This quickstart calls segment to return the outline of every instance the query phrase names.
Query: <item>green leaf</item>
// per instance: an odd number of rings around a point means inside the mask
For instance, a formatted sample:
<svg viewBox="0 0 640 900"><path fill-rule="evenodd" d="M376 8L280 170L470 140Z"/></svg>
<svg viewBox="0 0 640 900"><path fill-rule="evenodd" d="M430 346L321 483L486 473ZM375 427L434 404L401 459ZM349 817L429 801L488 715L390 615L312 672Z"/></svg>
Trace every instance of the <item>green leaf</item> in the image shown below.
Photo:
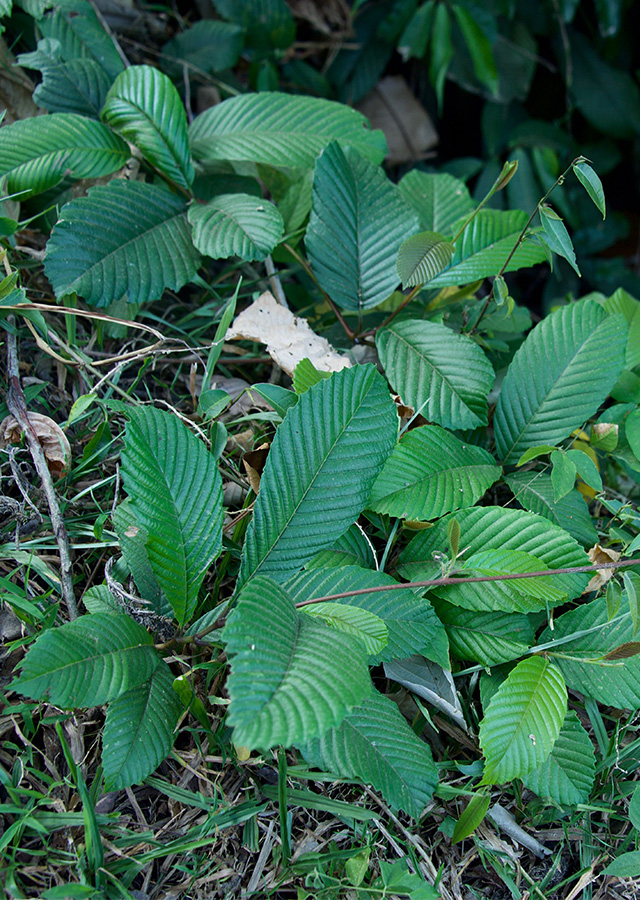
<svg viewBox="0 0 640 900"><path fill-rule="evenodd" d="M622 572L622 578L626 591L633 627L632 637L635 638L640 624L640 613L639 609L640 601L640 576L633 572Z"/></svg>
<svg viewBox="0 0 640 900"><path fill-rule="evenodd" d="M530 461L541 456L549 454L550 452L554 450L554 446L550 445L540 445L540 446L529 448L520 458L517 463L518 467L525 464Z"/></svg>
<svg viewBox="0 0 640 900"><path fill-rule="evenodd" d="M630 138L640 133L640 91L636 82L631 75L621 69L612 67L604 60L594 44L584 36L574 32L571 38L571 48L573 67L573 80L571 93L579 110L592 125L601 133L613 138Z"/></svg>
<svg viewBox="0 0 640 900"><path fill-rule="evenodd" d="M114 180L110 184L91 188L87 196L73 200L64 206L47 246L45 272L59 298L74 291L94 306L106 306L126 294L130 303L143 303L160 297L166 287L177 291L194 276L200 261L200 256L193 246L185 201L180 197L152 184Z"/></svg>
<svg viewBox="0 0 640 900"><path fill-rule="evenodd" d="M433 0L428 0L418 7L409 20L398 42L397 49L405 63L412 58L421 58L425 55L431 28L431 22L435 5Z"/></svg>
<svg viewBox="0 0 640 900"><path fill-rule="evenodd" d="M557 662L570 689L579 691L603 704L621 708L636 709L640 704L640 655L607 661L602 657L633 640L633 620L624 595L620 612L609 622L605 596L598 598L590 603L581 605L555 620L553 632L547 628L539 639L542 644L574 637L558 646Z"/></svg>
<svg viewBox="0 0 640 900"><path fill-rule="evenodd" d="M451 22L449 10L445 4L437 3L434 10L433 26L431 32L431 36L429 60L429 75L435 91L438 105L438 113L442 116L443 99L447 73L454 54L454 48L451 33Z"/></svg>
<svg viewBox="0 0 640 900"><path fill-rule="evenodd" d="M379 791L394 810L402 809L417 820L432 795L438 778L429 747L413 733L393 702L374 690L367 699L344 718L339 726L330 730L319 738L300 747L305 759L312 765L346 778L358 778L370 784Z"/></svg>
<svg viewBox="0 0 640 900"><path fill-rule="evenodd" d="M439 233L427 231L413 236L404 242L399 248L396 268L403 287L416 286L429 282L449 264L454 251L454 245L448 241Z"/></svg>
<svg viewBox="0 0 640 900"><path fill-rule="evenodd" d="M129 67L117 77L108 93L102 113L103 120L128 141L136 145L146 160L175 184L187 191L194 178L194 170L190 160L185 108L176 89L168 77L155 68L145 65Z"/></svg>
<svg viewBox="0 0 640 900"><path fill-rule="evenodd" d="M538 767L524 776L523 780L526 787L533 791L544 800L564 807L587 803L595 780L595 754L591 740L573 710L569 710L549 757Z"/></svg>
<svg viewBox="0 0 640 900"><path fill-rule="evenodd" d="M162 592L154 573L149 558L147 547L148 534L138 521L132 502L127 499L119 504L112 515L112 522L120 544L123 558L129 569L141 598L149 605L150 610L160 615L172 616L173 611Z"/></svg>
<svg viewBox="0 0 640 900"><path fill-rule="evenodd" d="M417 216L409 209L396 188L387 178L383 171L352 149L333 142L322 153L315 165L312 209L306 236L306 246L313 271L322 289L343 309L358 310L375 306L384 301L396 288L399 278L395 267L397 253L402 244L418 227Z"/></svg>
<svg viewBox="0 0 640 900"><path fill-rule="evenodd" d="M551 475L551 480L554 493L554 501L556 503L569 493L574 487L577 470L573 461L563 452L554 449L549 456L553 467Z"/></svg>
<svg viewBox="0 0 640 900"><path fill-rule="evenodd" d="M124 68L124 64L112 39L102 26L90 3L83 0L56 0L54 10L43 17L38 16L38 27L43 37L60 41L62 59L69 61L82 58L94 60L107 74L111 82Z"/></svg>
<svg viewBox="0 0 640 900"><path fill-rule="evenodd" d="M130 157L130 151L126 144L101 123L73 114L57 113L17 121L0 129L0 176L8 176L6 190L10 193L29 191L19 199L43 192L61 182L67 176L77 179L102 177L122 168Z"/></svg>
<svg viewBox="0 0 640 900"><path fill-rule="evenodd" d="M413 169L400 180L398 187L404 198L418 213L420 220L420 227L424 230L452 234L453 225L460 220L464 220L475 207L467 188L463 182L446 173L428 173Z"/></svg>
<svg viewBox="0 0 640 900"><path fill-rule="evenodd" d="M533 641L533 629L526 615L501 612L480 612L464 609L441 600L437 604L438 616L445 626L450 641L452 653L459 659L476 661L487 667L498 665L518 658L526 654Z"/></svg>
<svg viewBox="0 0 640 900"><path fill-rule="evenodd" d="M33 99L40 106L52 112L73 113L99 119L104 100L111 84L111 80L108 74L96 60L83 57L66 61L62 57L62 47L59 41L49 38L39 40L36 51L19 55L17 61L21 66L41 71L42 81L35 89Z"/></svg>
<svg viewBox="0 0 640 900"><path fill-rule="evenodd" d="M532 330L516 353L507 371L496 406L494 421L497 451L506 464L515 464L528 448L542 444L556 445L595 413L614 385L623 367L626 342L626 324L621 316L609 316L594 300L586 300L564 307L545 319Z"/></svg>
<svg viewBox="0 0 640 900"><path fill-rule="evenodd" d="M573 164L573 171L576 176L585 189L590 198L601 213L604 220L606 216L606 205L603 187L599 177L594 170L585 159L582 158Z"/></svg>
<svg viewBox="0 0 640 900"><path fill-rule="evenodd" d="M449 267L435 277L430 284L430 288L467 284L483 278L493 276L501 270L528 220L527 214L519 210L504 211L483 209L474 218L455 243L455 251ZM519 246L505 270L512 271L545 261L546 257L543 249L530 242L525 242ZM464 218L454 225L453 231L464 222Z"/></svg>
<svg viewBox="0 0 640 900"><path fill-rule="evenodd" d="M491 803L491 798L489 794L483 793L471 795L467 805L457 820L451 839L452 845L470 836L474 832L484 819Z"/></svg>
<svg viewBox="0 0 640 900"><path fill-rule="evenodd" d="M264 748L308 741L340 722L346 714L369 694L371 687L363 643L299 613L290 597L280 585L265 577L257 577L243 589L223 633L231 663L231 672L226 683L231 703L226 723L234 727L233 741L238 745Z"/></svg>
<svg viewBox="0 0 640 900"><path fill-rule="evenodd" d="M640 363L640 303L626 291L622 288L618 288L604 303L604 308L609 312L619 312L623 314L629 326L627 342L625 368L631 370Z"/></svg>
<svg viewBox="0 0 640 900"><path fill-rule="evenodd" d="M549 755L557 739L567 711L567 690L561 673L553 663L536 655L519 663L492 697L480 726L479 740L486 762L481 784L499 784L524 776L542 764Z"/></svg>
<svg viewBox="0 0 640 900"><path fill-rule="evenodd" d="M636 459L640 460L640 410L636 409L629 414L625 420L625 436Z"/></svg>
<svg viewBox="0 0 640 900"><path fill-rule="evenodd" d="M589 513L587 504L581 494L574 489L557 503L554 499L553 488L550 477L547 473L529 471L516 473L506 476L505 480L514 494L518 502L526 509L546 518L566 531L576 540L586 546L591 547L597 542L598 536Z"/></svg>
<svg viewBox="0 0 640 900"><path fill-rule="evenodd" d="M192 616L197 602L198 592L207 569L222 547L222 482L213 458L204 445L172 414L148 407L127 409L128 421L122 455L122 471L123 481L139 522L148 534L146 547L150 563L159 585L172 607L179 625L183 626Z"/></svg>
<svg viewBox="0 0 640 900"><path fill-rule="evenodd" d="M363 530L355 522L336 541L329 549L319 552L305 565L306 569L353 565L371 569L376 567L373 549L369 539Z"/></svg>
<svg viewBox="0 0 640 900"><path fill-rule="evenodd" d="M595 491L603 491L603 486L602 479L596 465L588 454L578 449L571 449L566 452L566 456L573 464L582 480Z"/></svg>
<svg viewBox="0 0 640 900"><path fill-rule="evenodd" d="M602 870L602 874L610 877L625 878L635 878L640 877L640 851L629 851L622 854L612 861L606 868Z"/></svg>
<svg viewBox="0 0 640 900"><path fill-rule="evenodd" d="M174 677L166 663L160 661L150 679L121 695L109 704L104 727L102 760L107 790L119 790L132 784L141 784L145 777L152 773L170 752L173 745L175 727L183 710L183 706L172 686Z"/></svg>
<svg viewBox="0 0 640 900"><path fill-rule="evenodd" d="M471 57L475 74L479 82L487 87L496 96L498 85L498 75L491 45L481 29L468 11L463 7L457 4L453 4L452 9L463 36L468 51Z"/></svg>
<svg viewBox="0 0 640 900"><path fill-rule="evenodd" d="M448 643L444 628L428 600L410 589L372 592L340 599L340 603L371 612L385 622L387 629L387 643L384 649L370 658L370 664L405 658L417 653L423 655L445 668L449 668ZM339 567L327 567L308 570L299 574L286 583L287 590L295 603L346 591L386 586L395 586L398 582L384 573L352 565L344 565Z"/></svg>
<svg viewBox="0 0 640 900"><path fill-rule="evenodd" d="M487 422L487 397L495 377L493 368L482 350L468 337L456 334L446 326L422 320L401 320L377 332L376 339L377 349L386 374L395 391L400 394L404 402L431 421L452 429L473 428Z"/></svg>
<svg viewBox="0 0 640 900"><path fill-rule="evenodd" d="M154 648L152 636L141 626L125 615L114 613L98 613L78 618L59 627L50 629L39 636L29 649L21 666L20 676L11 686L25 696L38 700L47 698L50 703L63 708L90 707L100 705L116 698L149 679L160 662L160 658Z"/></svg>
<svg viewBox="0 0 640 900"><path fill-rule="evenodd" d="M244 35L242 28L236 24L209 19L203 19L184 31L180 32L163 46L162 51L161 65L173 77L181 73L183 63L211 74L235 67L243 47Z"/></svg>
<svg viewBox="0 0 640 900"><path fill-rule="evenodd" d="M427 425L407 432L393 450L373 486L368 506L375 511L397 517L418 520L429 520L438 518L448 512L475 504L490 486L500 477L501 471L490 454L479 447L464 444L445 429L435 425Z"/></svg>
<svg viewBox="0 0 640 900"><path fill-rule="evenodd" d="M629 804L629 819L634 828L640 831L640 784L634 790L634 791Z"/></svg>
<svg viewBox="0 0 640 900"><path fill-rule="evenodd" d="M466 548L465 559L476 553L491 550L504 552L511 551L526 553L540 560L550 568L576 567L590 564L589 557L565 531L540 516L519 510L489 506L460 510L452 514L459 522L461 531L461 547ZM429 529L418 533L400 555L398 572L409 580L428 580L441 576L440 568L433 558L433 553L447 553L447 527L450 516L445 516ZM580 595L590 578L586 574L552 575L554 587L572 598ZM492 584L508 584L508 582L477 583L484 593ZM448 600L449 587L438 588L439 596ZM475 589L473 584L466 584L464 590ZM463 589L462 585L453 586L457 592ZM513 585L520 589L514 580Z"/></svg>
<svg viewBox="0 0 640 900"><path fill-rule="evenodd" d="M386 384L372 365L344 369L312 387L300 397L278 429L268 456L244 546L238 587L260 572L282 582L297 571L320 550L327 548L355 521L365 505L373 484L394 444L397 430L397 413Z"/></svg>
<svg viewBox="0 0 640 900"><path fill-rule="evenodd" d="M246 45L258 51L267 52L275 48L286 49L294 42L296 31L296 25L291 11L284 0L243 0L242 4L234 0L214 0L214 4L219 14L224 18L241 26L246 33Z"/></svg>
<svg viewBox="0 0 640 900"><path fill-rule="evenodd" d="M293 375L293 386L297 395L302 394L315 384L330 377L330 372L318 371L308 358L303 358L296 366Z"/></svg>
<svg viewBox="0 0 640 900"><path fill-rule="evenodd" d="M338 602L324 602L307 606L303 608L304 613L320 619L330 626L360 639L364 643L367 655L377 655L383 650L387 643L387 628L383 620L378 616L361 608Z"/></svg>
<svg viewBox="0 0 640 900"><path fill-rule="evenodd" d="M364 116L348 106L319 98L265 92L257 94L245 94L224 101L205 111L195 118L189 129L192 153L197 161L203 163L222 160L259 162L279 167L313 167L316 156L332 141L340 141L343 146L350 146L375 163L381 162L386 152L386 145L382 132L371 132Z"/></svg>
<svg viewBox="0 0 640 900"><path fill-rule="evenodd" d="M548 246L552 251L566 259L580 278L581 274L576 261L575 253L571 239L567 230L560 216L553 210L546 206L539 207L539 213L544 235L540 235L540 238L544 239Z"/></svg>
<svg viewBox="0 0 640 900"><path fill-rule="evenodd" d="M219 195L204 205L192 204L189 209L188 218L193 227L193 239L195 248L205 255L215 259L236 256L248 261L262 260L273 250L282 237L284 226L280 213L273 204L246 194L235 193Z"/></svg>

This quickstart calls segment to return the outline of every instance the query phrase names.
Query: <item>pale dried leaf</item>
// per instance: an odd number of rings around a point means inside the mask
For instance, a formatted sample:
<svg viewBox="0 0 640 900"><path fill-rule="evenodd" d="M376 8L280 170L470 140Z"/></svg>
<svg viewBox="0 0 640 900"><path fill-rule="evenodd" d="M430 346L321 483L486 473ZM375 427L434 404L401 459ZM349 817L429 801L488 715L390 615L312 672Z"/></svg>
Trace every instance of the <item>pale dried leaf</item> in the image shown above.
<svg viewBox="0 0 640 900"><path fill-rule="evenodd" d="M27 414L30 423L42 447L50 472L54 477L59 478L65 475L69 469L71 458L71 449L68 439L58 424L50 418L39 413L29 412ZM22 428L13 416L8 416L0 424L0 448L4 448L8 444L21 442L23 432Z"/></svg>
<svg viewBox="0 0 640 900"><path fill-rule="evenodd" d="M227 332L224 340L243 339L257 341L266 345L267 351L271 357L287 374L292 375L297 364L307 357L318 371L333 372L351 366L350 360L337 352L326 339L315 334L305 319L296 317L291 311L278 303L269 291L262 294L254 303L237 316L233 324Z"/></svg>
<svg viewBox="0 0 640 900"><path fill-rule="evenodd" d="M620 559L621 554L615 550L604 548L597 544L588 551L589 558L593 564L615 562ZM598 590L601 588L612 578L616 571L615 569L603 569L598 571L591 579L582 594Z"/></svg>
<svg viewBox="0 0 640 900"><path fill-rule="evenodd" d="M417 161L428 156L428 151L439 143L439 136L426 110L413 94L404 78L398 75L383 77L373 89L356 107L371 123L372 128L382 130L387 141L388 153L385 162L391 166L411 161Z"/></svg>

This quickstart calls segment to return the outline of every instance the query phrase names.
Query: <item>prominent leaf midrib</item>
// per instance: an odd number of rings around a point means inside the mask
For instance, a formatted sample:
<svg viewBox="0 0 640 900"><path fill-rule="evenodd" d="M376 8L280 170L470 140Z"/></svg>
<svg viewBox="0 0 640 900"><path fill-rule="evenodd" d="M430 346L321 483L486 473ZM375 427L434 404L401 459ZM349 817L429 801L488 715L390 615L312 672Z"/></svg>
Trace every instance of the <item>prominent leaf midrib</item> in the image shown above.
<svg viewBox="0 0 640 900"><path fill-rule="evenodd" d="M440 376L456 399L477 418L479 418L476 412L464 401L459 393L452 387L450 382L441 369L439 369L424 356L422 350L411 344L401 335L396 331L392 331L397 340L401 341L406 347L408 352L412 351L418 354L421 360L425 362L429 368L433 376L434 373Z"/></svg>
<svg viewBox="0 0 640 900"><path fill-rule="evenodd" d="M165 136L145 109L129 98L115 97L111 102L121 103L124 107L128 106L134 111L140 113L153 130L156 136L167 150L178 170L185 180L188 180L182 167L182 163L180 158ZM131 123L133 128L136 123ZM118 114L114 113L114 118ZM130 123L126 123L126 128ZM124 114L120 111L120 115Z"/></svg>
<svg viewBox="0 0 640 900"><path fill-rule="evenodd" d="M575 349L573 353L567 360L565 365L559 372L553 383L521 430L518 434L516 439L512 442L505 456L505 460L511 454L513 450L519 443L522 437L548 401L549 401L563 376L573 365L577 356L589 342L593 336L594 337L606 320L597 325L581 342ZM553 412L553 418L557 418L555 409ZM564 384L562 389L566 390Z"/></svg>
<svg viewBox="0 0 640 900"><path fill-rule="evenodd" d="M327 464L339 440L350 426L357 414L360 410L371 390L372 384L371 380L366 389L366 393L362 394L349 419L345 421L344 427L338 432L320 467L316 471L313 477L304 491L299 501L292 511L289 517L283 524L270 548L253 571L250 577L253 578L275 550L282 536L291 523L299 508L307 498L307 496Z"/></svg>
<svg viewBox="0 0 640 900"><path fill-rule="evenodd" d="M374 756L380 766L380 761L384 764L382 768L390 769L402 785L403 789L410 792L406 777L402 774L402 770L395 761L399 758L398 754L394 754L394 762L391 762L390 758L381 752L377 743L373 743L369 737L362 734L348 718L343 721L343 727L361 740L365 741L367 746ZM380 729L384 728L384 723L381 725L370 719L366 719L366 725ZM394 743L395 732L391 732L390 744Z"/></svg>

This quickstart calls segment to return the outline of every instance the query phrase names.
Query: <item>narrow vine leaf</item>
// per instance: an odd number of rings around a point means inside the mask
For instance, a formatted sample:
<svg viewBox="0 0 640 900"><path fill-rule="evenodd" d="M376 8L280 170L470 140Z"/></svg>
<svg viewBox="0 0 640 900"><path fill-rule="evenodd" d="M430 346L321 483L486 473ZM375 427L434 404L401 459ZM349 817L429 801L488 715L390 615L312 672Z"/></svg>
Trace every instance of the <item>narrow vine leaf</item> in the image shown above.
<svg viewBox="0 0 640 900"><path fill-rule="evenodd" d="M473 220L465 229L455 245L455 251L449 266L430 283L430 287L441 287L466 284L487 277L493 276L501 270L518 239L528 219L527 214L519 210L502 211L485 209L480 211ZM544 262L546 258L544 251L533 243L527 242L520 245L508 264L506 271L511 271ZM463 218L454 225L453 231L464 222Z"/></svg>
<svg viewBox="0 0 640 900"><path fill-rule="evenodd" d="M153 637L140 625L124 614L112 613L97 613L76 619L57 628L51 628L39 636L29 649L21 665L21 673L11 686L25 696L40 700L46 697L50 703L63 708L98 706L116 698L148 680L161 660L153 646Z"/></svg>
<svg viewBox="0 0 640 900"><path fill-rule="evenodd" d="M426 231L413 236L405 241L399 248L397 262L397 272L404 288L428 283L448 265L454 252L454 245L437 232Z"/></svg>
<svg viewBox="0 0 640 900"><path fill-rule="evenodd" d="M574 639L560 645L557 662L569 687L597 700L601 703L619 708L636 709L640 704L640 656L609 660L603 657L633 640L634 626L626 597L623 593L620 610L616 616L609 621L606 600L604 596L568 612L555 620L553 631L546 629L539 639L542 644L569 637L577 633Z"/></svg>
<svg viewBox="0 0 640 900"><path fill-rule="evenodd" d="M0 129L0 176L7 176L7 193L27 191L20 199L43 192L54 186L67 176L77 179L102 177L122 168L130 157L130 152L125 142L103 124L75 114L57 113L47 116L39 116L17 121Z"/></svg>
<svg viewBox="0 0 640 900"><path fill-rule="evenodd" d="M398 187L405 200L417 211L420 219L420 227L425 231L440 232L447 235L451 234L454 223L465 218L474 208L474 203L464 182L446 173L428 173L413 169L400 180Z"/></svg>
<svg viewBox="0 0 640 900"><path fill-rule="evenodd" d="M148 534L146 547L150 563L159 585L171 605L179 625L184 625L194 612L199 589L207 569L220 551L222 544L222 482L213 457L202 443L174 415L148 407L127 409L128 421L122 455L122 471L123 481L139 522Z"/></svg>
<svg viewBox="0 0 640 900"><path fill-rule="evenodd" d="M373 484L394 444L397 430L397 413L386 384L372 365L344 369L312 387L300 397L278 429L263 472L259 493L244 545L238 587L257 574L270 575L278 581L284 581L298 570L320 550L329 547L356 519L365 505Z"/></svg>
<svg viewBox="0 0 640 900"><path fill-rule="evenodd" d="M550 476L543 472L526 471L510 474L504 478L520 505L526 509L546 518L566 531L581 544L591 548L597 541L598 537L585 500L577 490L572 490L557 503L554 498L553 489Z"/></svg>
<svg viewBox="0 0 640 900"><path fill-rule="evenodd" d="M492 386L495 375L492 367L485 354L476 343L466 336L456 334L446 326L422 320L402 320L378 331L376 338L377 349L386 374L394 389L404 401L431 421L452 429L473 428L487 422L487 396Z"/></svg>
<svg viewBox="0 0 640 900"><path fill-rule="evenodd" d="M560 309L534 328L516 353L507 371L497 403L494 424L498 454L506 464L515 464L528 448L543 444L556 445L596 412L613 387L624 366L627 332L626 322L621 315L608 315L596 301L586 299Z"/></svg>
<svg viewBox="0 0 640 900"><path fill-rule="evenodd" d="M595 755L593 745L587 733L581 724L577 715L573 710L569 710L549 757L538 767L524 776L523 780L526 787L533 791L542 799L560 806L573 806L588 802L595 779Z"/></svg>
<svg viewBox="0 0 640 900"><path fill-rule="evenodd" d="M183 199L163 188L147 183L115 180L108 184L90 189L87 196L72 200L64 206L47 245L45 272L59 298L75 291L92 306L106 306L126 295L130 302L140 304L160 297L166 287L177 291L195 275L201 258L192 243L186 203Z"/></svg>
<svg viewBox="0 0 640 900"><path fill-rule="evenodd" d="M417 218L382 170L351 148L333 142L326 147L316 162L314 176L311 214L306 236L306 246L313 271L321 287L337 305L344 309L355 310L373 307L384 301L397 286L399 277L396 271L396 257L401 244L419 228Z"/></svg>
<svg viewBox="0 0 640 900"><path fill-rule="evenodd" d="M118 76L108 92L102 114L103 120L128 141L136 145L146 160L174 183L187 191L194 178L194 170L190 160L185 107L177 90L168 77L155 68L145 65L129 66Z"/></svg>
<svg viewBox="0 0 640 900"><path fill-rule="evenodd" d="M42 75L42 81L36 88L33 94L34 101L43 108L51 112L73 113L98 119L107 93L111 84L111 79L103 67L94 59L82 58L65 61L62 55L62 46L58 40L46 38L39 41L35 52L19 54L17 61L21 66L40 71Z"/></svg>
<svg viewBox="0 0 640 900"><path fill-rule="evenodd" d="M340 141L341 145L352 147L374 163L381 163L387 150L382 132L369 130L365 117L352 108L325 99L279 93L262 92L255 94L245 94L224 101L198 115L188 129L194 159L204 164L218 160L249 161L280 167L312 167L317 156L332 141Z"/></svg>
<svg viewBox="0 0 640 900"><path fill-rule="evenodd" d="M491 93L495 96L498 90L498 74L491 44L471 13L461 5L452 3L452 9L462 34L468 51L471 57L475 74L479 82L487 87Z"/></svg>
<svg viewBox="0 0 640 900"><path fill-rule="evenodd" d="M324 602L303 607L303 613L320 619L329 626L342 631L362 641L368 655L375 655L380 653L387 644L387 627L382 619L369 611L353 606L337 602Z"/></svg>
<svg viewBox="0 0 640 900"><path fill-rule="evenodd" d="M604 191L601 181L597 174L585 159L581 159L573 164L573 171L576 176L585 189L590 198L601 213L604 219L606 216L606 205Z"/></svg>
<svg viewBox="0 0 640 900"><path fill-rule="evenodd" d="M533 642L534 634L530 621L526 615L503 612L480 612L469 610L455 606L440 599L437 603L437 613L446 628L453 656L461 660L477 662L487 667L495 666L524 656Z"/></svg>
<svg viewBox="0 0 640 900"><path fill-rule="evenodd" d="M587 453L578 449L569 449L566 453L567 458L572 462L576 469L577 473L584 482L595 491L603 491L603 482L599 471L595 463Z"/></svg>
<svg viewBox="0 0 640 900"><path fill-rule="evenodd" d="M557 450L553 450L550 455L550 459L552 466L551 478L554 494L554 500L556 503L569 493L573 489L577 472L576 466L566 453Z"/></svg>
<svg viewBox="0 0 640 900"><path fill-rule="evenodd" d="M434 560L433 553L448 554L447 531L449 518L454 517L458 520L461 532L460 543L466 549L465 560L476 553L491 551L512 551L525 553L539 559L550 568L576 567L591 564L588 555L566 532L546 519L532 513L501 507L475 507L456 512L439 520L432 528L418 533L400 555L398 569L401 575L409 580L429 580L441 574L439 565ZM588 574L552 575L554 587L567 595L569 599L579 596L589 580ZM482 583L450 586L457 592L471 590L482 587L483 591L491 584L509 585L509 582ZM438 594L449 601L448 586L438 588Z"/></svg>
<svg viewBox="0 0 640 900"><path fill-rule="evenodd" d="M102 760L107 790L118 790L133 784L141 784L145 777L153 772L170 752L173 745L174 731L184 707L173 688L174 675L166 664L161 659L150 679L121 695L109 704L104 727Z"/></svg>
<svg viewBox="0 0 640 900"><path fill-rule="evenodd" d="M204 205L195 203L190 206L188 214L189 221L193 227L193 240L195 247L204 255L215 259L236 256L248 261L262 260L272 251L282 238L284 225L281 214L273 204L247 194L236 193L218 195Z"/></svg>
<svg viewBox="0 0 640 900"><path fill-rule="evenodd" d="M547 246L555 253L567 260L580 278L581 274L577 265L575 253L570 236L560 216L547 206L541 206L539 212L543 233L538 236L546 242Z"/></svg>
<svg viewBox="0 0 640 900"><path fill-rule="evenodd" d="M376 691L372 691L371 696L346 716L338 727L333 728L318 739L299 746L307 762L325 771L331 771L345 778L359 778L379 791L394 810L402 810L417 819L432 796L439 777L429 747L414 734L394 703Z"/></svg>
<svg viewBox="0 0 640 900"><path fill-rule="evenodd" d="M374 665L395 659L403 659L416 654L421 654L445 668L449 668L448 641L444 627L436 615L430 601L411 589L373 592L339 599L340 603L368 611L383 620L387 629L387 644L381 651L370 656L369 663ZM394 586L399 583L385 573L353 565L331 566L304 571L286 582L286 589L296 604L316 598L346 591L386 586Z"/></svg>
<svg viewBox="0 0 640 900"><path fill-rule="evenodd" d="M481 784L499 784L524 776L541 765L550 754L557 739L567 711L567 690L561 673L553 663L536 655L519 663L492 697L480 726L479 740L486 762Z"/></svg>
<svg viewBox="0 0 640 900"><path fill-rule="evenodd" d="M491 803L491 798L489 794L481 793L477 793L472 795L469 799L467 805L457 820L451 839L453 844L463 840L474 832L484 819Z"/></svg>
<svg viewBox="0 0 640 900"><path fill-rule="evenodd" d="M411 430L403 436L392 452L373 486L368 505L374 511L412 520L431 520L459 508L472 506L500 476L501 470L491 455L481 448L464 444L449 432L437 425L428 425Z"/></svg>
<svg viewBox="0 0 640 900"><path fill-rule="evenodd" d="M298 612L288 594L280 585L268 578L258 576L242 590L223 633L231 663L231 672L227 682L230 704L227 723L234 728L233 738L236 745L262 749L311 740L339 723L347 713L371 692L371 684L363 643Z"/></svg>

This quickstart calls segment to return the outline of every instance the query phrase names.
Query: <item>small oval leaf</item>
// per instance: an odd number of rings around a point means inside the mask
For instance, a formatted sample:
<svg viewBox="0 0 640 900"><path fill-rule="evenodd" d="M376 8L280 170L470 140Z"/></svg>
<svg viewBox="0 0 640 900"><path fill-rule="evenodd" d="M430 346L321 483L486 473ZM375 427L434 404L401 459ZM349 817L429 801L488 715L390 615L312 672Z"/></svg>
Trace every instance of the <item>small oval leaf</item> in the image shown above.
<svg viewBox="0 0 640 900"><path fill-rule="evenodd" d="M399 249L396 268L404 287L415 286L428 282L445 269L453 256L454 245L442 235L436 232L426 231L413 236L404 242Z"/></svg>

